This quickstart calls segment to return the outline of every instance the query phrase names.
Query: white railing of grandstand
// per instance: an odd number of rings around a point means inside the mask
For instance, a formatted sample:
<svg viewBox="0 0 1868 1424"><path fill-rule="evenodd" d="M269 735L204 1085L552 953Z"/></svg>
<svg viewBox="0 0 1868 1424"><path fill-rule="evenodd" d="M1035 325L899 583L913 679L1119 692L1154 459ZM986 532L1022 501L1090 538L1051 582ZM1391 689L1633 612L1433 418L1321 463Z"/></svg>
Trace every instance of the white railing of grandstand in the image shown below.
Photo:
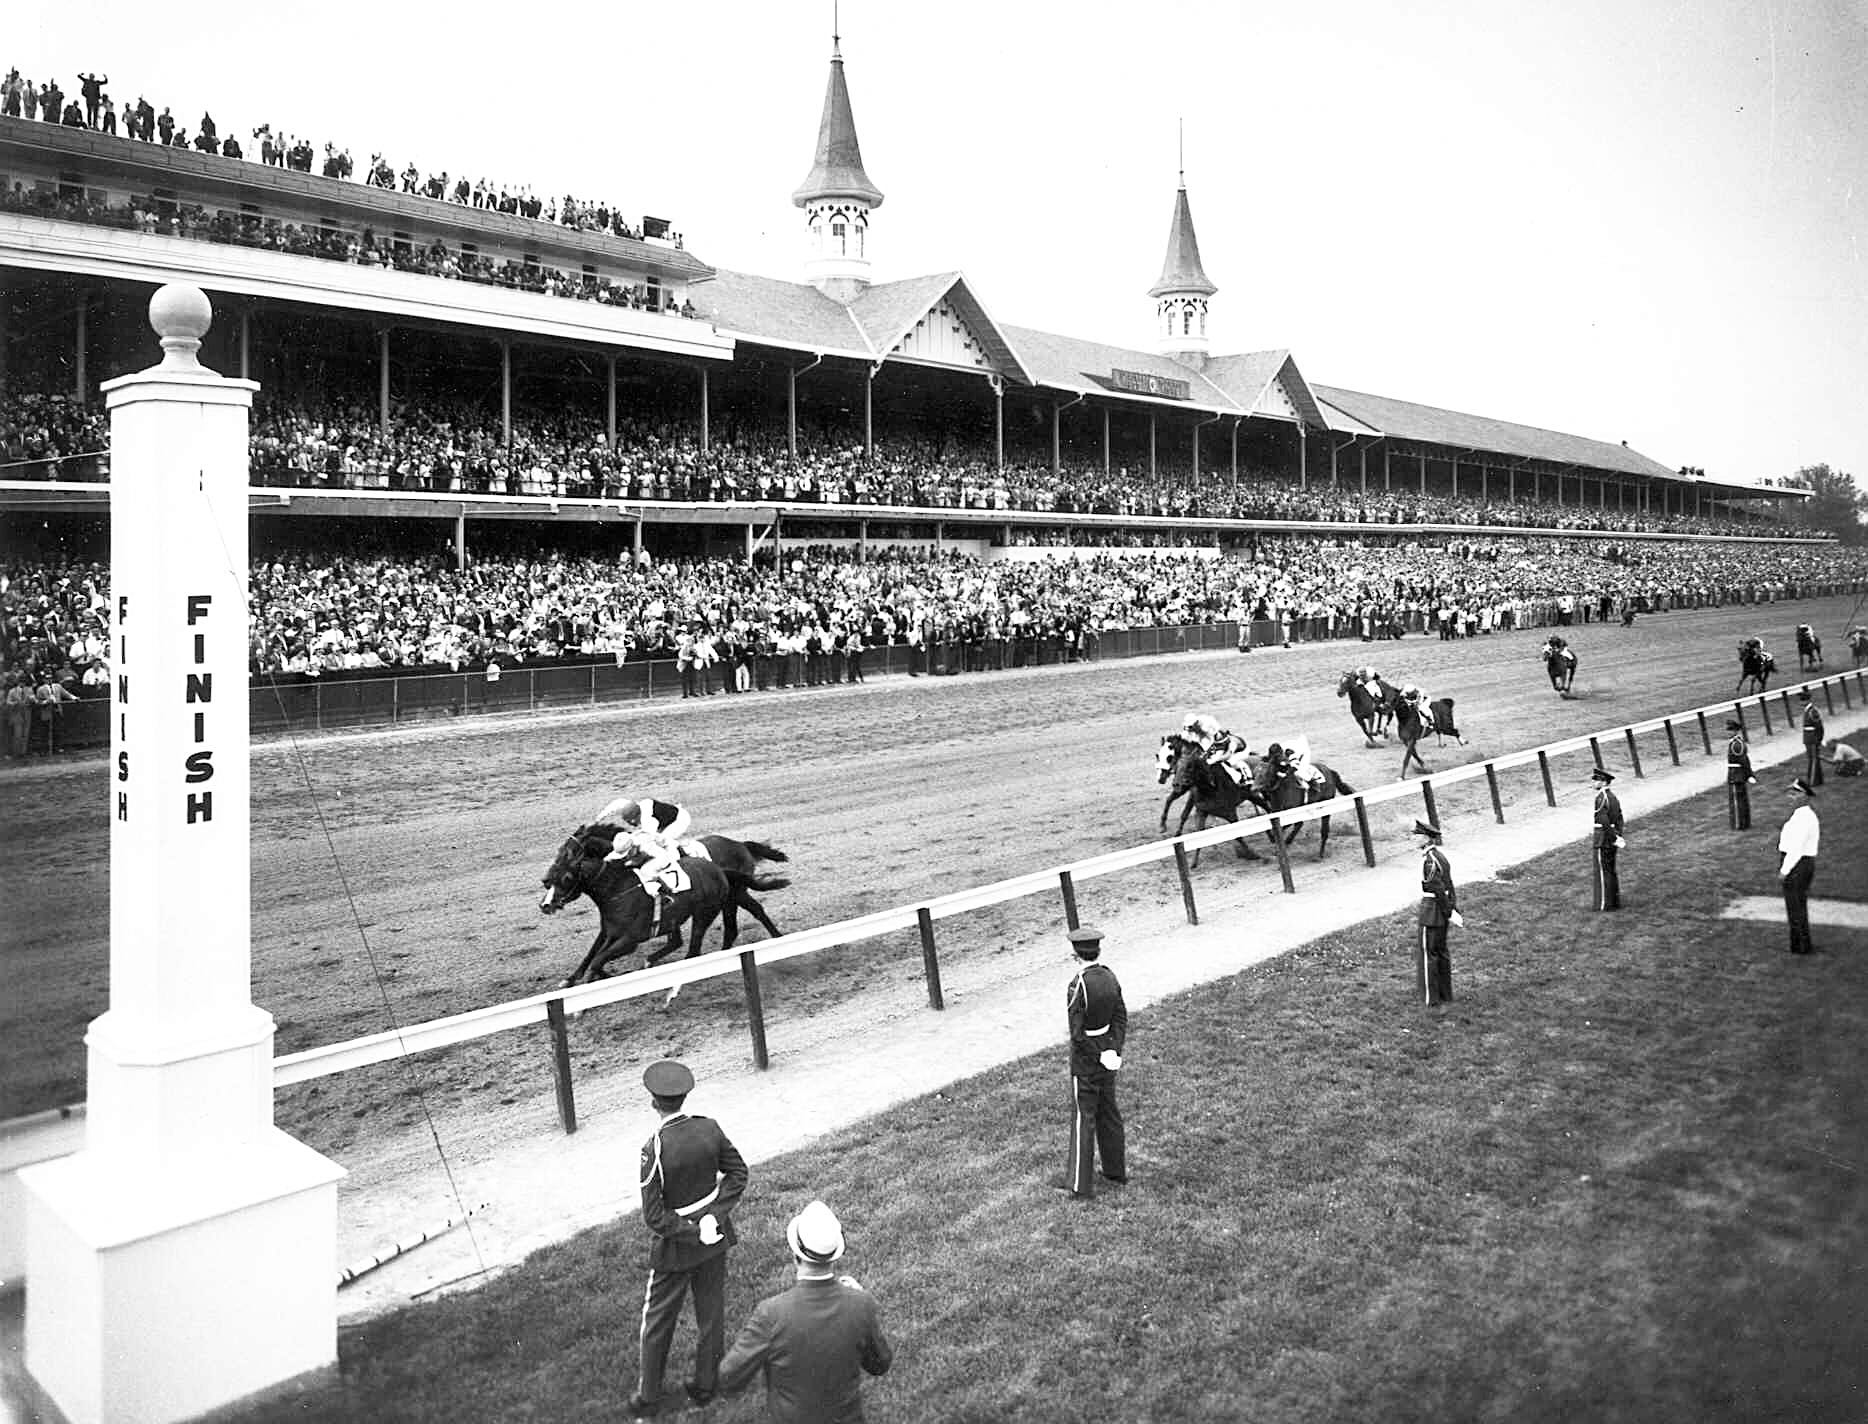
<svg viewBox="0 0 1868 1424"><path fill-rule="evenodd" d="M274 1058L274 1086L278 1088L547 1021L553 1000L572 1014L739 972L745 955L761 966L917 927L923 910L934 921L1036 894L1056 894L1063 874L1076 883L1238 840L1333 815L1423 796L1423 786L1434 791L1586 749L1592 750L1611 740L1671 729L1698 730L1700 719L1787 698L1805 688L1815 691L1854 680L1868 708L1868 673L1856 670L1573 737L1412 780L1398 782L1272 815L1264 815L970 888L932 899L668 964L644 968L598 983L546 991L529 997Z"/></svg>

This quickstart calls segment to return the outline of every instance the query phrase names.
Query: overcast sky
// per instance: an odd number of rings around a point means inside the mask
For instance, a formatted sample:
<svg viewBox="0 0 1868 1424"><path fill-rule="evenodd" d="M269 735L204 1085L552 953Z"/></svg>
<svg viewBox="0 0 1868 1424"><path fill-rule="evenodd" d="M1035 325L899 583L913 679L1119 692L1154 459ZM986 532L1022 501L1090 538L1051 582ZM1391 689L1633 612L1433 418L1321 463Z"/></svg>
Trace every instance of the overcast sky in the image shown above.
<svg viewBox="0 0 1868 1424"><path fill-rule="evenodd" d="M1186 180L1214 298L1210 328L1215 352L1289 347L1307 379L1628 443L1664 463L1743 480L1826 460L1868 483L1868 0L1475 0L1078 4L967 0L912 5L843 0L842 47L866 168L887 197L870 230L877 280L958 268L997 320L1146 348L1176 181L1178 124L1184 119ZM327 0L315 8L25 1L6 24L3 63L74 90L78 71L106 73L120 102L142 93L193 130L204 108L242 136L260 122L392 161L615 201L629 213L670 217L697 256L717 266L800 279L804 228L788 196L808 172L829 67L831 0L695 0L469 7Z"/></svg>

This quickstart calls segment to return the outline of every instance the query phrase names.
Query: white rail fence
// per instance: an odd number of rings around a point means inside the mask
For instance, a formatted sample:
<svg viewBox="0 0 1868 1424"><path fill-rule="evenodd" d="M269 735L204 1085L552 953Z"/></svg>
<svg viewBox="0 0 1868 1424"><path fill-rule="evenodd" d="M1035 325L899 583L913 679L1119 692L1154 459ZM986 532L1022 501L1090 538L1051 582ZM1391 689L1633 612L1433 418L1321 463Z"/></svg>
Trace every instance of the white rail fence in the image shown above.
<svg viewBox="0 0 1868 1424"><path fill-rule="evenodd" d="M1506 821L1498 774L1536 764L1549 807L1557 805L1551 761L1585 750L1601 766L1604 746L1623 745L1634 775L1645 776L1639 738L1661 733L1671 765L1682 764L1682 738L1697 739L1706 758L1716 753L1708 718L1759 718L1767 735L1798 730L1793 695L1807 689L1835 713L1839 691L1843 708L1868 707L1868 671L1856 669L1568 739L1306 806L1189 833L767 940L733 950L646 968L598 983L549 990L531 996L274 1058L276 1089L544 1023L552 1036L559 1114L566 1133L577 1129L566 1025L569 1016L739 972L744 984L754 1062L762 1070L768 1063L759 967L912 928L919 930L930 1007L944 1008L934 922L1029 896L1059 893L1067 926L1077 927L1076 886L1088 880L1172 858L1176 863L1187 920L1199 922L1188 853L1328 817L1354 814L1365 863L1376 865L1368 808L1418 798L1429 818L1438 819L1437 791L1485 779L1496 821ZM10 1277L7 1192L17 1168L77 1149L84 1107L77 1105L0 1123L0 1282ZM1273 839L1284 889L1296 892L1288 849L1280 836Z"/></svg>

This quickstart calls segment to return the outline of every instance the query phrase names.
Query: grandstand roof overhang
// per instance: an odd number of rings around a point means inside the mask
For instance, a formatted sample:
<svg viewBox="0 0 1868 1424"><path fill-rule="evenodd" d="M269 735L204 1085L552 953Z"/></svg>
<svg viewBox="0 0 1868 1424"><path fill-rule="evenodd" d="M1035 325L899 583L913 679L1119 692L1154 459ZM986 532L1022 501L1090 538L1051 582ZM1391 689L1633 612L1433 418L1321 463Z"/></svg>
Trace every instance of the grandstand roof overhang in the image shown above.
<svg viewBox="0 0 1868 1424"><path fill-rule="evenodd" d="M690 290L690 302L723 333L754 344L879 364L901 360L1031 384L1032 378L1005 335L960 272L948 272L872 285L847 307L810 285L721 269L713 279ZM904 348L911 334L945 304L975 351L970 364L934 356L914 355Z"/></svg>
<svg viewBox="0 0 1868 1424"><path fill-rule="evenodd" d="M393 320L480 328L510 336L526 336L703 360L730 361L735 344L704 321L506 288L446 280L425 274L317 260L303 256L0 212L0 265L146 284L189 283L214 292L376 314Z"/></svg>

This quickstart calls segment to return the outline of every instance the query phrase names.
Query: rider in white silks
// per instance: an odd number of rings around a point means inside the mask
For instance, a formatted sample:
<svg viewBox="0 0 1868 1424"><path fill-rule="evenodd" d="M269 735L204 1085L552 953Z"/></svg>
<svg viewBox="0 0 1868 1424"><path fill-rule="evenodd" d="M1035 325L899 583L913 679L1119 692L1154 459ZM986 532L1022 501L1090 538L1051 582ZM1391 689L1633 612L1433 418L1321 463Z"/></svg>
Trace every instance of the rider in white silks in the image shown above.
<svg viewBox="0 0 1868 1424"><path fill-rule="evenodd" d="M659 889L657 922L665 915L669 898L681 888L679 876L679 841L691 829L692 815L682 806L652 798L622 798L607 805L592 824L614 824L620 827L606 861L623 861L635 871L646 890Z"/></svg>
<svg viewBox="0 0 1868 1424"><path fill-rule="evenodd" d="M1213 718L1202 714L1189 714L1183 725L1182 735L1200 746L1208 764L1220 770L1238 785L1244 785L1251 775L1248 744L1244 738L1218 726Z"/></svg>
<svg viewBox="0 0 1868 1424"><path fill-rule="evenodd" d="M1310 760L1310 751L1306 737L1298 735L1270 745L1267 751L1267 759L1276 765L1288 768L1301 782L1316 783L1323 781L1323 774Z"/></svg>
<svg viewBox="0 0 1868 1424"><path fill-rule="evenodd" d="M1371 666L1364 666L1356 671L1356 677L1365 690L1373 696L1379 697L1381 682L1379 673Z"/></svg>
<svg viewBox="0 0 1868 1424"><path fill-rule="evenodd" d="M1219 729L1215 720L1206 714L1189 713L1183 722L1182 735L1189 740L1196 742L1203 750L1210 749Z"/></svg>
<svg viewBox="0 0 1868 1424"><path fill-rule="evenodd" d="M1408 704L1418 718L1423 730L1430 733L1436 730L1437 724L1430 703L1425 699L1425 695L1417 685L1409 684L1402 688L1399 694L1399 700Z"/></svg>

